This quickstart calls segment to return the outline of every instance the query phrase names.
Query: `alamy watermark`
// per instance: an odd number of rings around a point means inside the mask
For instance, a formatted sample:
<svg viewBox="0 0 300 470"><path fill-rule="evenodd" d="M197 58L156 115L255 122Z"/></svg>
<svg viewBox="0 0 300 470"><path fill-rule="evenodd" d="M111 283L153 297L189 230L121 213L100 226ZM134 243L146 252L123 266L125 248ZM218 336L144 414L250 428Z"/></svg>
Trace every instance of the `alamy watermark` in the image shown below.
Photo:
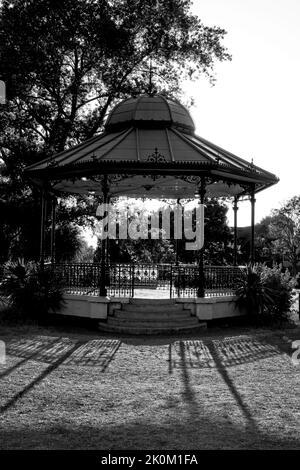
<svg viewBox="0 0 300 470"><path fill-rule="evenodd" d="M0 340L0 366L2 363L2 365L6 363L6 346L4 341Z"/></svg>
<svg viewBox="0 0 300 470"><path fill-rule="evenodd" d="M185 244L185 250L199 250L203 247L204 241L204 204L199 204L195 209L188 209L178 204L172 206L168 205L149 212L141 211L132 212L129 207L121 210L110 204L100 204L97 209L96 216L99 217L98 234L100 239L130 239L134 240L143 239L168 239L172 238L177 240L182 239L188 240Z"/></svg>
<svg viewBox="0 0 300 470"><path fill-rule="evenodd" d="M0 80L0 104L6 104L6 86L4 81Z"/></svg>
<svg viewBox="0 0 300 470"><path fill-rule="evenodd" d="M297 341L293 341L291 346L293 350L296 349L292 355L291 360L292 358L292 363L295 365L299 365L300 363L300 340L295 340Z"/></svg>

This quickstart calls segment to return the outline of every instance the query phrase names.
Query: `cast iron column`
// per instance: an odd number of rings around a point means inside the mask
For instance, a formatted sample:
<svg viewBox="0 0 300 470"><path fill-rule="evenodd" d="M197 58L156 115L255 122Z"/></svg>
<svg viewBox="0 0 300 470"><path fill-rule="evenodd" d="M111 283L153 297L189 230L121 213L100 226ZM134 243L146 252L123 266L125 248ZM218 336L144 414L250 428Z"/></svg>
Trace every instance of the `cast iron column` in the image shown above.
<svg viewBox="0 0 300 470"><path fill-rule="evenodd" d="M254 186L250 193L251 211L251 228L250 247L250 262L253 263L255 262L255 247L254 243L255 233L255 201L256 203L255 196L255 189Z"/></svg>
<svg viewBox="0 0 300 470"><path fill-rule="evenodd" d="M233 212L234 210L234 256L233 263L235 267L237 264L237 220L238 202L238 198L236 195L234 198Z"/></svg>
<svg viewBox="0 0 300 470"><path fill-rule="evenodd" d="M41 214L40 235L40 266L42 270L44 268L45 254L45 228L46 208L46 199L45 190L43 187L41 195Z"/></svg>
<svg viewBox="0 0 300 470"><path fill-rule="evenodd" d="M110 242L109 238L106 238L105 242L106 244L106 248L105 246L106 252L106 266L109 267L110 263ZM108 196L107 199L107 204L110 204L110 196Z"/></svg>
<svg viewBox="0 0 300 470"><path fill-rule="evenodd" d="M203 259L204 253L204 246L200 249L199 256L199 284L197 293L197 297L204 297L205 295L205 286L204 265ZM206 191L205 177L201 177L200 187L199 188L200 204L204 204L204 199Z"/></svg>
<svg viewBox="0 0 300 470"><path fill-rule="evenodd" d="M101 248L101 263L100 282L99 295L102 296L106 296L107 294L106 283L106 268L107 270L106 261L107 241L107 237L102 239ZM109 189L107 179L107 175L104 175L102 185L103 201L101 202L105 205L108 204L108 191ZM105 217L107 216L107 211L102 215Z"/></svg>
<svg viewBox="0 0 300 470"><path fill-rule="evenodd" d="M51 264L53 265L55 262L55 236L56 218L56 207L57 201L55 196L53 196L51 202Z"/></svg>
<svg viewBox="0 0 300 470"><path fill-rule="evenodd" d="M178 253L179 247L179 238L177 238L176 241L176 267L179 263ZM181 206L180 201L180 199L177 199L177 205ZM181 222L182 224L182 221Z"/></svg>

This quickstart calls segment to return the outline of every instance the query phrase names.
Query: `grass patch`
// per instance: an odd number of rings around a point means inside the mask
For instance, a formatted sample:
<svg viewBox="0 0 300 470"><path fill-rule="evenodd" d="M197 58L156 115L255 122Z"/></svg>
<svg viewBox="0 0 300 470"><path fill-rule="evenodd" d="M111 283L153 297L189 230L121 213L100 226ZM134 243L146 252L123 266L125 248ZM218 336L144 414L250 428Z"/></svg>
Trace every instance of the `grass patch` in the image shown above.
<svg viewBox="0 0 300 470"><path fill-rule="evenodd" d="M291 362L291 341L300 338L300 328L281 330L233 328L212 328L193 336L145 338L111 337L83 327L47 327L28 325L23 327L17 326L2 327L0 336L7 346L7 363L0 366L0 449L7 449L244 449L300 449L300 430L299 387L300 367Z"/></svg>

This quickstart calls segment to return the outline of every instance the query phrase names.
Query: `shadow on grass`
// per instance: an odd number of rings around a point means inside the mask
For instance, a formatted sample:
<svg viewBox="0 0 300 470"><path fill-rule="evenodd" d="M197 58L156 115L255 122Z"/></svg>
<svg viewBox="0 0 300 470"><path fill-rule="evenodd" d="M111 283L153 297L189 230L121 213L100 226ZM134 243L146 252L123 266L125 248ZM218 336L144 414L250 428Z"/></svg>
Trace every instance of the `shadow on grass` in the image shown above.
<svg viewBox="0 0 300 470"><path fill-rule="evenodd" d="M215 366L236 402L246 421L246 429L253 431L257 431L257 426L246 403L243 401L241 396L236 388L220 358L218 349L212 341L209 346L209 353L215 364ZM193 418L200 415L201 410L199 404L201 401L195 392L191 384L190 375L188 364L188 360L186 354L184 342L180 341L179 344L179 359L182 376L183 390L182 395L184 400L188 406L188 410L190 414L191 418Z"/></svg>
<svg viewBox="0 0 300 470"><path fill-rule="evenodd" d="M249 408L242 398L229 375L225 366L222 360L222 355L221 357L220 351L218 347L213 340L210 344L210 351L211 355L215 361L216 367L223 380L226 384L229 390L246 420L246 429L256 432L258 429L255 421L251 413Z"/></svg>
<svg viewBox="0 0 300 470"><path fill-rule="evenodd" d="M0 408L0 413L4 413L10 408L21 398L26 394L34 387L42 381L52 372L60 366L72 353L77 350L80 345L76 344L63 354L50 365L39 375L35 378L20 391L16 394L3 405Z"/></svg>
<svg viewBox="0 0 300 470"><path fill-rule="evenodd" d="M179 341L168 345L169 365L169 374L172 374L174 369L179 369L181 372L183 387L182 397L188 406L189 413L191 417L199 416L201 412L200 406L201 402L201 397L197 396L191 385L190 373L193 369L212 368L218 371L244 417L246 422L246 429L251 432L258 432L257 424L251 413L250 409L243 399L230 376L229 371L230 367L257 361L273 357L277 357L283 354L287 354L287 347L280 342L275 344L265 339L262 340L245 336L247 337L239 337L225 338L221 340L210 339L205 341L201 340Z"/></svg>
<svg viewBox="0 0 300 470"><path fill-rule="evenodd" d="M54 338L41 336L31 339L27 339L11 341L7 347L7 354L12 356L25 358L23 360L0 374L0 378L8 374L18 367L22 365L29 360L33 360L46 363L55 363L60 357L65 352L75 343L68 338ZM121 341L113 339L96 339L87 341L76 341L80 346L69 356L63 361L68 365L93 366L99 367L104 371L113 359L121 344Z"/></svg>
<svg viewBox="0 0 300 470"><path fill-rule="evenodd" d="M236 336L232 337L225 337L221 339L212 339L194 340L176 341L168 346L169 350L169 371L171 374L174 368L182 367L182 348L181 343L184 343L185 365L191 369L207 368L224 367L229 367L254 362L272 357L276 357L289 352L288 346L280 341L277 342L272 339L264 338L263 339L247 336Z"/></svg>
<svg viewBox="0 0 300 470"><path fill-rule="evenodd" d="M31 344L27 344L25 348L25 357L18 362L16 364L0 373L0 380L10 374L30 360L33 360L37 358L46 351L53 345L59 341L58 339L50 339L50 341L47 337L44 341L32 341ZM7 351L8 354L13 354L13 348L9 347Z"/></svg>
<svg viewBox="0 0 300 470"><path fill-rule="evenodd" d="M149 419L126 424L120 422L112 425L101 425L101 414L94 418L94 426L88 425L75 426L69 425L57 425L21 430L17 428L0 431L0 449L73 449L120 450L153 449L157 450L222 449L300 449L300 440L291 436L286 438L275 435L266 434L258 431L250 431L236 425L216 419L212 420L203 413L191 419L191 417L171 421L167 423L161 422L149 422Z"/></svg>
<svg viewBox="0 0 300 470"><path fill-rule="evenodd" d="M37 339L36 344L33 340L25 341L16 342L8 348L8 352L16 355L17 353L27 356L15 365L5 370L0 374L0 380L12 373L27 362L32 359L50 363L42 373L36 377L3 405L0 408L0 413L3 413L11 407L34 387L45 379L48 375L54 371L62 364L66 365L95 366L99 367L102 373L106 370L110 363L114 358L122 342L115 340L93 340L86 343L78 342L74 343L63 338L57 338L51 341L47 340L42 341Z"/></svg>
<svg viewBox="0 0 300 470"><path fill-rule="evenodd" d="M191 420L199 420L203 414L201 403L191 384L190 375L190 369L199 369L206 367L217 369L246 420L246 429L253 433L257 432L257 427L249 408L240 395L228 373L227 368L236 365L255 361L283 354L279 346L268 342L245 336L246 337L235 337L218 340L213 339L178 341L169 344L169 374L172 374L175 368L181 370L183 388L182 397L187 406L189 414ZM42 381L62 364L69 366L91 366L100 368L101 372L105 371L117 353L122 343L118 340L97 339L85 342L79 341L75 343L67 338L59 338L39 337L34 339L15 340L8 345L8 353L17 356L25 357L24 359L1 374L0 379L5 377L32 359L51 364L45 370L11 398L0 409L1 413L5 412L34 387Z"/></svg>

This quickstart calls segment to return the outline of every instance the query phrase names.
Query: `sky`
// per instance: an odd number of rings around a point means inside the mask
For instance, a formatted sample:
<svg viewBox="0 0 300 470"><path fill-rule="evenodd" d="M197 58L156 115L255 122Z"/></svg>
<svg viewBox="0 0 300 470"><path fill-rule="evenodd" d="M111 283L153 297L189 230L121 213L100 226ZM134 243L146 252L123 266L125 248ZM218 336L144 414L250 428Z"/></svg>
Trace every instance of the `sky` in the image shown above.
<svg viewBox="0 0 300 470"><path fill-rule="evenodd" d="M190 110L196 126L196 134L249 161L253 158L255 164L277 175L280 179L279 183L256 196L256 223L268 215L273 208L278 208L289 198L300 194L299 127L300 103L300 49L300 0L194 0L193 10L201 19L204 24L210 26L219 26L227 31L224 42L232 56L232 61L216 64L216 84L212 87L206 78L201 78L195 83L185 85L185 93L195 98L195 105ZM250 225L250 201L240 202L238 214L238 226ZM233 215L231 209L228 214L229 223L233 224Z"/></svg>

